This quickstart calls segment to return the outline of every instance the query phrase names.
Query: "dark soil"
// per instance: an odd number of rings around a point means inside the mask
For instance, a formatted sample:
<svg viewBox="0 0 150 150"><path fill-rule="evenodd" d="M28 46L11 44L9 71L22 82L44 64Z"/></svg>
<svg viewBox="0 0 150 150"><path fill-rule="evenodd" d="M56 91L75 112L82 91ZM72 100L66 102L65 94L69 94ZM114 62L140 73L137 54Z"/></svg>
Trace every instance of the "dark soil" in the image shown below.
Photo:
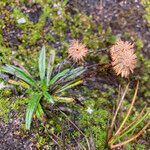
<svg viewBox="0 0 150 150"><path fill-rule="evenodd" d="M1 120L0 123L0 150L34 150L36 149L33 142L30 141L30 138L33 136L31 135L26 135L28 134L24 135L23 132L21 137L20 133L21 129L21 125L23 122L23 118L21 119L19 118L18 120L17 115L16 113L14 117L13 115L10 120L9 118L9 122L6 126Z"/></svg>
<svg viewBox="0 0 150 150"><path fill-rule="evenodd" d="M76 0L72 0L71 2L71 6L74 7L78 8L82 11L86 12L88 15L92 15L95 20L98 24L100 23L102 24L104 29L107 29L107 27L111 27L114 34L121 38L125 38L123 33L127 32L130 33L131 37L129 38L133 39L133 37L137 36L141 38L142 39L144 43L143 52L144 53L146 57L150 58L150 46L149 42L150 36L150 28L148 27L148 23L145 21L143 17L144 13L144 9L142 5L140 4L140 0L131 0L133 1L125 0L86 0L82 1Z"/></svg>

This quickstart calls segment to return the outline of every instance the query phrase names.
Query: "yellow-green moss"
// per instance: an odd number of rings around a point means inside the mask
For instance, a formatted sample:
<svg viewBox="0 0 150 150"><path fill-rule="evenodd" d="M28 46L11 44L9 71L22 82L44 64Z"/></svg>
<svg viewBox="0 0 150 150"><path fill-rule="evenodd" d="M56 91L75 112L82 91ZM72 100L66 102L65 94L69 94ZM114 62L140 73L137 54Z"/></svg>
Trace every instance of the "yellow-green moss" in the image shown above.
<svg viewBox="0 0 150 150"><path fill-rule="evenodd" d="M8 116L10 111L9 107L10 103L8 97L7 99L5 98L0 98L0 120L1 118L4 122L8 122Z"/></svg>
<svg viewBox="0 0 150 150"><path fill-rule="evenodd" d="M136 41L135 45L136 45L137 50L141 50L143 48L144 44L141 38L136 38L135 41Z"/></svg>
<svg viewBox="0 0 150 150"><path fill-rule="evenodd" d="M142 5L144 6L145 10L144 18L148 21L148 22L150 26L150 1L148 0L141 0Z"/></svg>
<svg viewBox="0 0 150 150"><path fill-rule="evenodd" d="M18 115L18 117L21 116L25 115L23 113L25 112L21 111L24 109L22 109L27 101L27 99L26 98L14 97L10 96L12 95L11 90L6 89L2 91L1 90L0 99L0 119L1 119L5 122L7 123L9 118L9 114L11 111L15 111Z"/></svg>

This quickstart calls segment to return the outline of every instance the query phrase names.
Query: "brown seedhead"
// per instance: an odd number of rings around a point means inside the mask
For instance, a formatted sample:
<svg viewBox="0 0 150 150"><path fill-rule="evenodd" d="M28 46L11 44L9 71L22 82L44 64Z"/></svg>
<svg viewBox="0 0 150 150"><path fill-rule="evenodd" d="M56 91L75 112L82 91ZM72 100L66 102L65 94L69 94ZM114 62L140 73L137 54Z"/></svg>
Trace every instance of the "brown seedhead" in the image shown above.
<svg viewBox="0 0 150 150"><path fill-rule="evenodd" d="M88 50L85 45L86 44L79 43L79 41L77 40L72 40L72 41L68 50L69 57L74 61L79 63L84 61L84 58L87 54Z"/></svg>
<svg viewBox="0 0 150 150"><path fill-rule="evenodd" d="M126 41L127 42L121 41L123 40L118 40L115 45L112 46L110 50L111 57L112 61L112 64L113 68L117 75L121 74L121 76L127 78L129 76L130 72L133 73L133 71L136 66L137 58L135 54L134 53L134 44L132 44Z"/></svg>

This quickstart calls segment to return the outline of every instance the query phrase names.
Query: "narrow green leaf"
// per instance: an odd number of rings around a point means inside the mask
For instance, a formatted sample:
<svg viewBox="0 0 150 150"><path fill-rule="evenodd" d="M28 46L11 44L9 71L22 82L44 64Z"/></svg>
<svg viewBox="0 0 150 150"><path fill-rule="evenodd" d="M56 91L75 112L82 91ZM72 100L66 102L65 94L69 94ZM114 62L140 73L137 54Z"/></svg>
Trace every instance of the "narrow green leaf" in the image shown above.
<svg viewBox="0 0 150 150"><path fill-rule="evenodd" d="M58 80L59 83L64 82L70 81L70 80L74 79L83 73L86 69L83 68L85 67L77 67L79 68L71 69L63 76Z"/></svg>
<svg viewBox="0 0 150 150"><path fill-rule="evenodd" d="M34 79L24 71L23 70L19 68L14 66L9 66L15 69L15 72L16 76L17 76L29 84L33 86L36 86L36 83Z"/></svg>
<svg viewBox="0 0 150 150"><path fill-rule="evenodd" d="M66 75L63 76L60 80L64 79L64 81L69 81L76 78L77 77L83 73L86 69L83 67L80 67L73 69L69 71Z"/></svg>
<svg viewBox="0 0 150 150"><path fill-rule="evenodd" d="M82 68L84 69L79 69L72 72L73 73L64 80L67 81L74 79L79 76L83 73L84 73L86 69Z"/></svg>
<svg viewBox="0 0 150 150"><path fill-rule="evenodd" d="M55 57L55 52L56 51L52 50L50 56L47 68L47 87L49 84L50 80L53 69Z"/></svg>
<svg viewBox="0 0 150 150"><path fill-rule="evenodd" d="M84 82L81 80L80 80L74 83L71 82L71 83L64 86L57 90L55 93L59 93L71 88L72 88Z"/></svg>
<svg viewBox="0 0 150 150"><path fill-rule="evenodd" d="M70 1L68 0L64 0L63 2L63 6L64 6Z"/></svg>
<svg viewBox="0 0 150 150"><path fill-rule="evenodd" d="M44 116L44 112L40 103L39 103L37 107L36 114L37 118L42 121Z"/></svg>
<svg viewBox="0 0 150 150"><path fill-rule="evenodd" d="M46 63L46 53L45 46L43 46L41 52L40 51L39 62L39 72L41 81L43 81L45 79L45 75L46 65L45 67Z"/></svg>
<svg viewBox="0 0 150 150"><path fill-rule="evenodd" d="M26 112L26 120L25 118L26 125L26 129L28 129L29 131L30 127L33 114L36 110L42 96L42 94L40 93L34 93L28 103L28 104Z"/></svg>
<svg viewBox="0 0 150 150"><path fill-rule="evenodd" d="M15 71L11 66L10 68L7 64L7 66L2 66L0 67L0 71L5 72L3 73L8 73L12 75L15 75Z"/></svg>
<svg viewBox="0 0 150 150"><path fill-rule="evenodd" d="M53 77L50 81L50 85L52 85L60 78L64 76L68 73L70 69L66 69L64 70Z"/></svg>
<svg viewBox="0 0 150 150"><path fill-rule="evenodd" d="M56 100L54 101L61 102L70 103L76 101L72 98L66 97L60 97L54 96L52 97Z"/></svg>
<svg viewBox="0 0 150 150"><path fill-rule="evenodd" d="M31 79L33 78L21 69L15 66L11 65L5 65L7 66L3 66L2 69L3 72L8 73L14 75L15 75L19 78L23 80L29 84L33 86L36 86L36 83L34 79Z"/></svg>
<svg viewBox="0 0 150 150"><path fill-rule="evenodd" d="M84 67L80 66L82 67L78 67L74 69L71 69L67 76L69 76L73 74L75 74L80 71L84 69Z"/></svg>
<svg viewBox="0 0 150 150"><path fill-rule="evenodd" d="M54 101L52 97L48 92L44 92L44 96L48 102L53 103L54 103Z"/></svg>

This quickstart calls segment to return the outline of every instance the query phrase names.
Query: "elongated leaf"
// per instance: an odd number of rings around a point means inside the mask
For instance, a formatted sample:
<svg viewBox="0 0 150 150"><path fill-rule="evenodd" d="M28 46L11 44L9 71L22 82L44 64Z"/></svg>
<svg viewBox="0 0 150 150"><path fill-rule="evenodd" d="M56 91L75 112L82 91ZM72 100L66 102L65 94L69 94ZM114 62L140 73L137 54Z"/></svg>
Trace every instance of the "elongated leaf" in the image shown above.
<svg viewBox="0 0 150 150"><path fill-rule="evenodd" d="M8 82L8 83L19 86L21 85L23 88L29 89L30 87L26 82L22 81L17 81L9 79Z"/></svg>
<svg viewBox="0 0 150 150"><path fill-rule="evenodd" d="M54 103L54 101L51 95L47 92L46 93L45 91L44 96L48 102L53 103Z"/></svg>
<svg viewBox="0 0 150 150"><path fill-rule="evenodd" d="M2 66L0 67L0 71L4 72L5 73L12 74L10 75L15 75L15 68L14 70L11 66L10 68L7 64L7 66Z"/></svg>
<svg viewBox="0 0 150 150"><path fill-rule="evenodd" d="M74 69L71 69L69 73L66 75L67 77L71 75L76 74L78 72L79 72L85 68L81 66L82 67L78 67Z"/></svg>
<svg viewBox="0 0 150 150"><path fill-rule="evenodd" d="M85 72L86 69L83 69L77 72L71 74L73 75L68 76L65 80L68 81L74 79L79 76L84 72Z"/></svg>
<svg viewBox="0 0 150 150"><path fill-rule="evenodd" d="M66 81L70 81L70 80L74 79L83 73L86 69L83 67L79 67L74 69L73 69L68 72L65 76L63 76L61 80L62 80L62 79Z"/></svg>
<svg viewBox="0 0 150 150"><path fill-rule="evenodd" d="M34 79L32 79L32 77L26 73L26 72L19 68L15 66L9 65L8 66L13 68L15 70L14 74L15 72L15 75L29 84L33 86L36 86L36 83Z"/></svg>
<svg viewBox="0 0 150 150"><path fill-rule="evenodd" d="M66 97L62 97L54 96L52 97L56 100L54 101L61 102L70 103L76 101L72 98Z"/></svg>
<svg viewBox="0 0 150 150"><path fill-rule="evenodd" d="M56 51L52 50L50 56L47 68L47 87L49 84L50 80L53 69L55 57L55 52Z"/></svg>
<svg viewBox="0 0 150 150"><path fill-rule="evenodd" d="M44 113L44 112L40 103L39 103L37 107L36 114L37 118L43 122L45 122L45 117L43 116L45 116Z"/></svg>
<svg viewBox="0 0 150 150"><path fill-rule="evenodd" d="M14 75L15 75L19 78L23 80L29 84L33 86L36 86L36 81L35 83L34 79L31 79L33 78L21 69L15 66L11 65L5 65L7 66L3 66L2 69L3 72L8 73Z"/></svg>
<svg viewBox="0 0 150 150"><path fill-rule="evenodd" d="M42 96L42 94L40 93L34 93L28 103L28 104L26 112L26 120L25 118L26 125L26 129L28 129L29 131L30 127L33 114L36 110Z"/></svg>
<svg viewBox="0 0 150 150"><path fill-rule="evenodd" d="M45 67L46 63L46 53L45 46L43 46L41 52L40 51L39 62L39 72L41 81L43 81L45 79L45 75L46 65Z"/></svg>
<svg viewBox="0 0 150 150"><path fill-rule="evenodd" d="M55 93L59 93L71 88L72 88L84 82L81 80L80 80L76 82L71 84L68 84L62 87L55 92Z"/></svg>
<svg viewBox="0 0 150 150"><path fill-rule="evenodd" d="M60 78L64 76L68 73L70 69L66 69L64 70L53 77L50 81L50 85L52 85Z"/></svg>

